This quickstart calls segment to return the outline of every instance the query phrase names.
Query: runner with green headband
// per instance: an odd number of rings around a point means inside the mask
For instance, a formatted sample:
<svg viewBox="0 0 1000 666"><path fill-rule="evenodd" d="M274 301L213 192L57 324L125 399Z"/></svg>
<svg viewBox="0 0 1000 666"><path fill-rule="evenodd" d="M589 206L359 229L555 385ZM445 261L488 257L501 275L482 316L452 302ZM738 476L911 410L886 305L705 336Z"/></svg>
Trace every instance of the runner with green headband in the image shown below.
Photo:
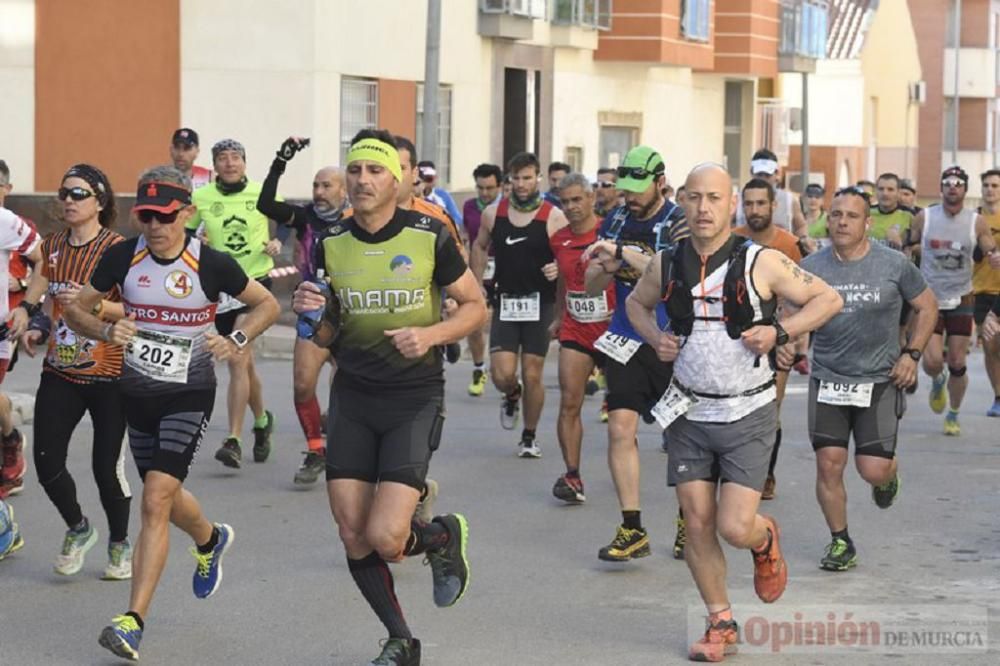
<svg viewBox="0 0 1000 666"><path fill-rule="evenodd" d="M450 233L441 222L417 211L397 207L401 178L400 159L393 136L384 130L359 131L346 158L348 190L354 212L335 224L317 247L317 265L325 268L333 297L342 307L332 308L314 284L304 281L295 292L292 308L298 313L323 309L328 318L312 342L330 348L339 367L331 391L331 422L328 430L326 472L330 502L353 580L390 635L374 664L414 666L420 664L420 641L414 638L402 613L387 562L397 562L408 556L425 554L431 566L436 606L453 606L464 595L470 578L466 550L469 527L461 514L440 515L427 522L414 518L432 454L440 443L444 417L444 382L441 346L464 337L484 324L486 308L478 287ZM441 320L442 290L459 305L447 320Z"/></svg>

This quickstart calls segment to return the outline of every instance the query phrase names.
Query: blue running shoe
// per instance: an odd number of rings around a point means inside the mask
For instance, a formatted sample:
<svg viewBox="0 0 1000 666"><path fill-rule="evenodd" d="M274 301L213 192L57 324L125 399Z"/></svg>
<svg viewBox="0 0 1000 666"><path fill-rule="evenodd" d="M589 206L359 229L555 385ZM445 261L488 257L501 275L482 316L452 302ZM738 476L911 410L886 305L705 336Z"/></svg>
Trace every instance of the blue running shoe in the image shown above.
<svg viewBox="0 0 1000 666"><path fill-rule="evenodd" d="M218 542L211 552L203 554L199 552L196 547L192 547L190 551L197 561L197 565L193 578L193 590L196 597L202 599L207 598L215 592L221 583L223 575L222 566L222 559L234 540L234 532L231 526L224 524L214 524L219 533Z"/></svg>
<svg viewBox="0 0 1000 666"><path fill-rule="evenodd" d="M139 657L138 649L142 636L143 631L133 617L128 615L120 615L113 618L110 625L103 629L99 638L99 644L110 651L118 657L132 661L138 661Z"/></svg>
<svg viewBox="0 0 1000 666"><path fill-rule="evenodd" d="M0 499L0 561L9 555L23 547L24 543L20 533L18 524L14 520L13 510L11 506Z"/></svg>
<svg viewBox="0 0 1000 666"><path fill-rule="evenodd" d="M992 405L989 409L986 414L989 417L1000 417L1000 400L995 399L994 403Z"/></svg>

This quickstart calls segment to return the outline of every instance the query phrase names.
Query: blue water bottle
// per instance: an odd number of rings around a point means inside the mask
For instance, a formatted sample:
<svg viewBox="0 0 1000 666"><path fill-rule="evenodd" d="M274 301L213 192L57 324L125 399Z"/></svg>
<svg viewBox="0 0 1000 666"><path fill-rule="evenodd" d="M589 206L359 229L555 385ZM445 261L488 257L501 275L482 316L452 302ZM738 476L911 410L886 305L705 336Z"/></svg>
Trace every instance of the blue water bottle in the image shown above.
<svg viewBox="0 0 1000 666"><path fill-rule="evenodd" d="M314 310L302 313L298 317L296 326L297 336L302 339L309 340L313 338L320 324L324 311L323 307ZM313 283L327 299L330 297L330 288L325 278L325 271L317 268L316 277Z"/></svg>

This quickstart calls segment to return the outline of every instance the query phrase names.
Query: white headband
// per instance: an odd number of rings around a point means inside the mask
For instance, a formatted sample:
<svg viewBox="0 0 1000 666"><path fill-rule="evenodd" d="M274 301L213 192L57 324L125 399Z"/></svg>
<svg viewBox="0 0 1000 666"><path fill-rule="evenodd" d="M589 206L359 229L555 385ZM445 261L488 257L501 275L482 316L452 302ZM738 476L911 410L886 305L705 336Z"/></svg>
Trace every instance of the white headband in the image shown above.
<svg viewBox="0 0 1000 666"><path fill-rule="evenodd" d="M774 175L777 171L779 166L777 162L773 160L764 158L766 159L757 159L751 161L751 174L764 173L770 175Z"/></svg>

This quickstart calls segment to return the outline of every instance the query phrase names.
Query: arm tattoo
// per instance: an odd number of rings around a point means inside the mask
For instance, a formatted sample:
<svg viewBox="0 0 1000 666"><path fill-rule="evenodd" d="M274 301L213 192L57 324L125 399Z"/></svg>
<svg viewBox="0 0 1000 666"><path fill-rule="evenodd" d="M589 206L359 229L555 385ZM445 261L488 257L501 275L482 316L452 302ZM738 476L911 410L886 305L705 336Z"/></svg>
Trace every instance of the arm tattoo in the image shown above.
<svg viewBox="0 0 1000 666"><path fill-rule="evenodd" d="M794 278L799 280L808 285L813 283L814 279L814 276L808 272L803 270L797 265L785 256L781 256L781 260L786 269L790 270Z"/></svg>

